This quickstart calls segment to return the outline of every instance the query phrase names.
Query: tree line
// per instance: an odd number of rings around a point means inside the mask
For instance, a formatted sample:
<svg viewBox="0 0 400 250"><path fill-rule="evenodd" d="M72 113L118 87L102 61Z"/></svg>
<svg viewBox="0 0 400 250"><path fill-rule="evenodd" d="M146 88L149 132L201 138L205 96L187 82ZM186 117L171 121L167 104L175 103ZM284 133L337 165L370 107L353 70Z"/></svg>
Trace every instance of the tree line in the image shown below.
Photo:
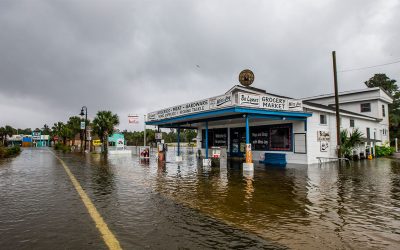
<svg viewBox="0 0 400 250"><path fill-rule="evenodd" d="M37 128L33 130L29 128L23 129L16 129L8 125L4 127L0 127L0 144L7 146L7 138L17 134L30 135L34 132L41 132L42 135L50 135L52 141L56 137L58 137L58 141L65 145L70 141L75 145L75 139L79 138L81 142L84 140L84 134L80 124L85 120L78 116L72 116L65 122L59 121L55 123L50 127L45 123L42 128ZM119 118L117 114L114 114L110 111L98 111L93 121L87 120L86 123L87 128L91 128L93 137L98 137L103 145L103 151L107 153L108 147L108 137L117 132L115 128L119 123ZM135 131L131 132L124 130L123 132L127 145L138 146L142 146L144 143L144 131ZM193 140L197 135L196 130L182 129L180 135L180 142L193 142ZM177 131L172 129L168 132L162 132L162 137L166 143L177 142ZM146 145L155 144L156 142L155 135L156 131L151 129L146 129Z"/></svg>
<svg viewBox="0 0 400 250"><path fill-rule="evenodd" d="M144 143L144 131L137 131L129 132L125 130L123 132L127 145L134 146L142 146ZM180 132L180 142L193 143L193 139L196 138L197 134L196 130L192 129L182 129ZM175 129L170 129L170 132L160 132L165 143L172 143L177 142L178 134ZM155 144L156 142L156 135L157 131L150 129L146 129L146 145Z"/></svg>

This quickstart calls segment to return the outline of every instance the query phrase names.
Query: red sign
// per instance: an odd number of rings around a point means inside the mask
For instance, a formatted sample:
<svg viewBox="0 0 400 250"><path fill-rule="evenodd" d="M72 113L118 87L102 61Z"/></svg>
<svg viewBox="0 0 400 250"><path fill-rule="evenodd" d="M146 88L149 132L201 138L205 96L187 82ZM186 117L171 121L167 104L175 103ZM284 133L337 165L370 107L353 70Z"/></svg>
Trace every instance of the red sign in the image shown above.
<svg viewBox="0 0 400 250"><path fill-rule="evenodd" d="M53 137L54 141L58 141L58 136L55 136Z"/></svg>
<svg viewBox="0 0 400 250"><path fill-rule="evenodd" d="M137 115L129 115L128 118L128 122L131 124L138 124L139 122L139 116Z"/></svg>

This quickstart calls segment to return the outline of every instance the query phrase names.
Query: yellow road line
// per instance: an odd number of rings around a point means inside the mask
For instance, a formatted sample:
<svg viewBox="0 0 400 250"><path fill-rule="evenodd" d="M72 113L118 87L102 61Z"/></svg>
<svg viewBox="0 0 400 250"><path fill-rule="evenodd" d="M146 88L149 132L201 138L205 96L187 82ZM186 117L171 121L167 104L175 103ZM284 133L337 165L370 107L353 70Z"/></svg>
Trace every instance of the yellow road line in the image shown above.
<svg viewBox="0 0 400 250"><path fill-rule="evenodd" d="M55 154L50 151L61 163L63 166L72 183L79 195L84 204L95 223L102 236L104 241L110 250L117 250L122 249L118 241L114 235L110 230L100 214L88 196L83 189L78 181L72 173L69 168L64 161Z"/></svg>

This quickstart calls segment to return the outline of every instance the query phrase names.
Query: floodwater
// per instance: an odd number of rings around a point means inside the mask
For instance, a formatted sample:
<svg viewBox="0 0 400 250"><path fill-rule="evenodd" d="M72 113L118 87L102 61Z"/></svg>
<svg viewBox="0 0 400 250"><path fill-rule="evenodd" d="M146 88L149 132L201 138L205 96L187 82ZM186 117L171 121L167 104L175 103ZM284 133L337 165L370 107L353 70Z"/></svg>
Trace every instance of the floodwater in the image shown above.
<svg viewBox="0 0 400 250"><path fill-rule="evenodd" d="M285 168L256 165L253 175L242 172L240 163L231 162L220 167L202 167L190 150L184 154L184 161L179 165L173 162L174 153L169 151L167 164L158 164L154 157L149 160L140 160L134 155L114 155L104 159L99 155L57 154L66 163L80 183L124 249L342 249L400 249L400 161L387 159L357 162L340 167L335 164L313 165L308 166L290 165ZM0 249L108 249L59 161L46 149L25 149L17 158L0 161Z"/></svg>

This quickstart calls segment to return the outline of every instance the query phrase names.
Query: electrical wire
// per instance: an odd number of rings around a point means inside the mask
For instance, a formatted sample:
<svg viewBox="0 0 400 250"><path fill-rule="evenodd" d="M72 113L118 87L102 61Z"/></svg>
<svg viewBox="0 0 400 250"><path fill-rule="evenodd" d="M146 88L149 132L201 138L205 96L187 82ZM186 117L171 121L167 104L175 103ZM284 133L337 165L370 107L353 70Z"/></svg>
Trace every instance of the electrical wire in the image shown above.
<svg viewBox="0 0 400 250"><path fill-rule="evenodd" d="M360 70L372 68L384 66L393 64L400 63L400 60L392 62L391 62L383 64L382 64L371 66L364 67L351 69L341 70L337 72L343 73L341 72L347 72Z"/></svg>

